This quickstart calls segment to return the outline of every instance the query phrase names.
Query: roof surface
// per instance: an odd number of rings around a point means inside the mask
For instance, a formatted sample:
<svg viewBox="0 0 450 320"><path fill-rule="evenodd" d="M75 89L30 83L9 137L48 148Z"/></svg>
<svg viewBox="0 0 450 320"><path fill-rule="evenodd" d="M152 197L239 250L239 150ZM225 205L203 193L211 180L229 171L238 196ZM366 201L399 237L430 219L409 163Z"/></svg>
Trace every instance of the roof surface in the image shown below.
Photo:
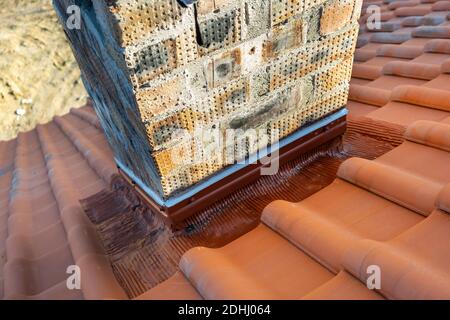
<svg viewBox="0 0 450 320"><path fill-rule="evenodd" d="M381 16L380 29L370 31L365 23L372 11L362 16L360 21L361 27L356 50L348 108L354 115L365 115L373 119L385 121L403 126L407 126L416 120L424 119L450 122L449 116L450 64L450 1L414 1L364 1L364 8L375 4L381 7Z"/></svg>
<svg viewBox="0 0 450 320"><path fill-rule="evenodd" d="M116 166L92 108L86 107L81 109L73 109L71 113L63 117L58 117L46 125L39 125L35 130L25 133L21 133L17 139L0 143L1 153L0 169L1 175L0 201L1 205L0 219L1 279L5 286L1 292L7 298L48 297L73 298L83 298L81 291L66 291L67 267L76 264L86 269L86 276L102 273L100 278L111 278L111 283L115 282L106 257L100 254L99 241L95 239L96 235L89 227L90 223L82 210L78 200L98 192L105 188ZM83 292L85 298L89 296L88 290Z"/></svg>
<svg viewBox="0 0 450 320"><path fill-rule="evenodd" d="M124 221L137 228L145 224L133 224L129 208L119 207L126 202L113 197L118 193L105 192L116 169L112 156L93 109L87 106L23 134L14 140L0 143L0 296L4 298L121 299L136 297L147 291L141 298L208 298L227 297L228 292L242 292L237 298L245 298L262 288L268 294L260 298L333 298L329 292L340 293L343 298L418 298L406 289L411 285L432 293L424 298L435 298L433 292L448 292L448 269L448 249L444 247L450 233L450 195L444 189L450 181L450 112L450 1L414 1L364 1L365 6L378 3L382 10L381 30L371 32L362 24L356 55L349 103L351 132L342 146L345 150L317 151L314 157L302 159L281 170L278 182L260 182L234 195L190 223L201 232L191 238L186 230L176 240L156 222L151 228L139 229L124 228ZM300 203L275 202L264 211L262 222L256 229L221 249L192 250L182 258L181 271L175 274L179 256L192 247L215 242L214 246L223 246L216 235L230 232L219 227L243 225L254 226L266 204L281 198ZM366 291L362 272L367 266L358 262L362 257L373 264L380 264L396 281L386 283L386 289L380 292ZM97 209L117 207L116 216L93 223L85 213L79 201L90 197L87 205ZM66 290L67 266L77 264L82 270L82 290ZM356 158L347 161L340 167L337 180L333 181L338 165L351 154L371 159L386 152L402 141L400 137L408 126L403 144L374 161ZM213 267L218 261L223 264L230 261L234 263L230 278L224 277ZM419 263L426 274L436 280L425 285L411 263ZM165 268L168 272L155 280L142 276ZM138 242L147 238L158 229L156 241L149 246ZM401 268L412 271L406 280L394 278ZM125 230L141 235L127 238L116 232ZM156 255L148 252L154 247L162 248ZM265 268L261 267L258 257L265 257ZM157 283L168 278L166 282L150 290ZM329 184L325 189L308 198L307 197ZM162 264L154 269L155 260Z"/></svg>

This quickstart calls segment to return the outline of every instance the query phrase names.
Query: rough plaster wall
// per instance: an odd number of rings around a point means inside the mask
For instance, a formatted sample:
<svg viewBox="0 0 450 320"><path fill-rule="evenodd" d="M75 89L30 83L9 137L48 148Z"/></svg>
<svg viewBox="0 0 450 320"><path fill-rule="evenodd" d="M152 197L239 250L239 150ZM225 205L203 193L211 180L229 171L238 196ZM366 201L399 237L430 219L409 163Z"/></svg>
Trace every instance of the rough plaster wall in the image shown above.
<svg viewBox="0 0 450 320"><path fill-rule="evenodd" d="M91 58L79 59L90 91L94 92L98 112L118 158L146 183L165 197L182 190L204 179L227 165L225 157L209 157L200 163L193 162L200 142L194 135L196 127L228 129L262 129L271 134L278 130L281 136L272 135L273 140L289 135L302 126L325 116L346 105L351 68L358 28L357 19L361 4L361 0L199 0L195 6L181 7L176 0L96 0L92 6L85 0L85 10L93 22L81 30L79 41L72 41L76 56L83 56L94 47L105 57L99 60L91 54ZM248 144L237 152L244 157L258 150L260 146ZM100 34L102 40L91 44L94 32ZM54 0L62 9L69 0ZM131 146L129 140L137 140ZM144 172L150 169L153 173Z"/></svg>

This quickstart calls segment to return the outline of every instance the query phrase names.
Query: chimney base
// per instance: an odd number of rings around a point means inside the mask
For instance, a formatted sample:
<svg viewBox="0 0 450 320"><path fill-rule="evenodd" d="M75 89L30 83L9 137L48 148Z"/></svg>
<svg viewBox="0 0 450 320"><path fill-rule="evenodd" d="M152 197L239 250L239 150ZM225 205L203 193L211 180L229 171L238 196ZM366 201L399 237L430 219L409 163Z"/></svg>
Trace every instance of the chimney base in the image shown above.
<svg viewBox="0 0 450 320"><path fill-rule="evenodd" d="M263 164L259 161L246 165L236 164L228 167L207 180L196 185L176 196L163 200L153 192L133 175L130 170L118 163L119 171L121 175L130 186L134 189L153 212L161 216L166 223L173 229L177 229L182 223L186 219L227 196L233 192L253 182L262 176L261 169L265 167L270 167L272 163L277 162L279 166L298 157L303 154L340 136L345 133L347 124L346 120L347 110L344 108L302 129L283 139L279 143L279 153L277 157L272 157L270 164Z"/></svg>

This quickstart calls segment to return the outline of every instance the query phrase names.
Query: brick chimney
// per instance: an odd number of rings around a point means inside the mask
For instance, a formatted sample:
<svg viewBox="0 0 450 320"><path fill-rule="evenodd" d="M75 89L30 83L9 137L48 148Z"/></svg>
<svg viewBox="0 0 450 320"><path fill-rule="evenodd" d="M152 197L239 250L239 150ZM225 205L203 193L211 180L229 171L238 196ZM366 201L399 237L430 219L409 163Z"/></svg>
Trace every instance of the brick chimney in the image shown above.
<svg viewBox="0 0 450 320"><path fill-rule="evenodd" d="M151 196L164 201L187 190L231 165L220 151L228 146L226 142L205 157L204 143L205 137L198 134L199 130L218 130L222 135L228 130L258 130L269 134L268 144L276 143L301 129L342 109L346 105L354 51L359 28L358 21L362 0L82 0L54 0L54 4L82 71L83 81L94 102L95 108L114 153L117 164L145 189ZM258 151L262 144L245 141L242 145L233 141L238 157L248 157ZM80 18L79 29L73 21Z"/></svg>

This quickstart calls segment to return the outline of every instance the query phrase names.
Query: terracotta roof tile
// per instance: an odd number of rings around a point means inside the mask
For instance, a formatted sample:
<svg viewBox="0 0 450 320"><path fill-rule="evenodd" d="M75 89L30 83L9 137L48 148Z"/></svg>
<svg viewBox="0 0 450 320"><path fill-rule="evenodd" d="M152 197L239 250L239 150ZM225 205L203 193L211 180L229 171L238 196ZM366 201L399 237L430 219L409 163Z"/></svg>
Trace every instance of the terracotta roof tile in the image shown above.
<svg viewBox="0 0 450 320"><path fill-rule="evenodd" d="M399 17L418 16L423 16L431 12L432 10L432 5L428 4L420 4L413 7L402 7L394 9L394 12L395 16Z"/></svg>
<svg viewBox="0 0 450 320"><path fill-rule="evenodd" d="M408 43L403 43L402 45L398 45L384 44L379 46L375 53L378 56L391 57L405 59L411 59L415 58L419 56L423 53L423 48L420 46L408 45ZM366 48L362 48L359 50L363 50Z"/></svg>
<svg viewBox="0 0 450 320"><path fill-rule="evenodd" d="M445 244L450 241L448 230L450 226L450 215L437 209L428 218L402 234L398 237L387 242L364 240L357 243L348 251L343 263L344 267L356 277L365 282L368 276L363 270L367 270L368 266L376 263L390 281L384 283L379 291L386 297L392 299L450 299L450 286L448 271L449 258Z"/></svg>
<svg viewBox="0 0 450 320"><path fill-rule="evenodd" d="M388 4L387 8L390 10L394 10L401 7L414 7L420 4L420 0L410 0L406 1L392 1Z"/></svg>
<svg viewBox="0 0 450 320"><path fill-rule="evenodd" d="M399 87L406 85L411 86L411 91L423 92L418 86L448 90L446 73L449 56L447 35L448 21L447 2L393 1L387 7L388 12L392 12L393 16L388 19L383 19L383 25L396 24L401 23L404 28L400 28L390 33L381 33L373 32L367 28L363 28L363 33L359 36L365 38L370 42L356 50L356 61L353 76L370 81L355 83L364 86L356 90L361 93L371 87L390 91L390 97L381 108L373 111L366 107L364 112L358 112L359 116L364 115L376 119L390 122L406 126L417 120L424 119L440 121L447 117L439 110L433 110L428 103L424 103L420 98L411 100L398 99ZM402 119L401 115L409 105L412 114ZM411 38L406 41L396 41L391 37L407 37ZM371 47L373 41L382 43L375 47ZM367 103L368 101L356 101L360 103ZM366 20L364 15L361 22ZM397 100L402 103L393 102ZM353 99L352 94L349 99Z"/></svg>
<svg viewBox="0 0 450 320"><path fill-rule="evenodd" d="M277 201L264 210L262 225L238 240L220 249L195 249L186 254L181 263L181 271L163 284L144 294L139 298L254 298L261 288L269 289L263 298L355 298L378 299L383 297L367 290L363 284L366 276L359 272L369 263L380 263L389 275L395 277L400 267L412 271L407 278L399 280L402 285L394 288L388 282L381 292L387 298L436 298L435 291L446 297L450 286L442 277L449 262L442 244L448 243L450 203L449 187L444 188L450 181L448 136L450 121L450 41L450 1L364 1L364 8L373 3L381 6L381 29L372 31L364 26L367 14L361 18L361 33L358 41L349 100L350 117L382 121L408 129L405 135L406 141L399 147L373 161L354 158L343 164L335 181L328 187L299 203ZM111 176L117 172L113 157L92 107L84 107L21 135L15 140L0 143L0 297L31 299L81 299L102 298L123 299L128 298L116 279L96 229L80 206L79 200L96 194L109 185ZM83 278L82 291L67 290L65 269L72 264L78 264L87 276ZM421 274L411 267L414 262L423 266L431 280L425 283ZM217 267L217 260L230 266L228 275ZM420 290L413 291L405 289L412 284ZM239 295L230 296L234 289L239 290ZM265 268L261 268L260 259L264 259ZM177 295L170 291L181 289Z"/></svg>
<svg viewBox="0 0 450 320"><path fill-rule="evenodd" d="M354 84L350 87L349 96L349 100L355 101L372 105L377 106L383 106L388 102L390 98L390 94L389 90L383 90L378 88L361 85Z"/></svg>
<svg viewBox="0 0 450 320"><path fill-rule="evenodd" d="M384 300L384 297L372 290L367 290L367 286L347 272L342 270L338 275L334 277L329 281L308 294L301 299L306 300Z"/></svg>
<svg viewBox="0 0 450 320"><path fill-rule="evenodd" d="M450 124L450 116L441 121L443 123Z"/></svg>
<svg viewBox="0 0 450 320"><path fill-rule="evenodd" d="M380 291L384 297L395 299L437 299L450 297L450 284L448 280L448 257L445 253L449 235L450 215L434 208L436 202L440 208L448 209L450 173L448 167L450 153L440 149L449 142L444 138L450 131L450 125L420 122L410 127L406 134L407 141L397 148L374 161L353 158L342 165L338 173L338 178L333 184L299 203L280 201L274 202L265 209L262 218L263 224L232 243L219 249L196 248L189 251L181 258L180 267L184 275L203 298L212 299L222 298L245 299L256 296L265 299L300 297L305 299L342 297L368 299L382 298L364 287L368 276L366 270L369 265L380 265L389 276ZM149 297L158 296L158 287L150 291ZM326 269L338 274L331 278L325 274ZM298 249L289 253L287 249L293 243ZM307 270L308 282L298 270ZM289 277L293 269L297 278ZM408 270L406 279L401 270ZM299 278L303 280L301 284L294 283ZM276 256L282 251L283 260ZM264 266L259 262L264 256ZM311 265L310 256L316 261ZM352 183L345 182L339 178L344 178ZM267 226L277 232L271 233ZM275 243L280 250L272 248ZM424 167L422 163L433 163ZM329 292L330 287L338 291ZM408 157L413 161L404 161Z"/></svg>
<svg viewBox="0 0 450 320"><path fill-rule="evenodd" d="M81 209L79 199L92 195L105 188L111 174L116 172L109 148L105 141L92 108L88 107L73 112L48 124L39 126L34 130L20 135L15 141L0 143L1 149L7 151L1 161L3 170L1 175L3 208L1 212L2 232L0 251L2 255L2 294L7 298L110 298L122 298L126 297L113 276L107 277L108 270L101 242L91 224ZM85 265L85 272L91 272L97 279L95 288L89 289L89 285L85 284L86 289L82 293L68 290L66 286L67 267L76 264ZM91 264L97 260L99 265L105 265L103 275L97 274L98 266ZM95 144L102 144L99 149Z"/></svg>
<svg viewBox="0 0 450 320"><path fill-rule="evenodd" d="M247 299L256 297L260 299L298 299L319 285L331 279L333 274L287 241L281 236L273 232L266 225L261 225L249 234L242 236L238 242L233 242L219 250L203 248L195 248L184 255L180 263L180 268L199 293L206 299ZM217 264L223 266L223 268L217 268ZM254 255L261 258L254 260ZM271 252L269 260L267 252ZM262 262L266 267L261 268ZM241 254L246 252L251 254Z"/></svg>
<svg viewBox="0 0 450 320"><path fill-rule="evenodd" d="M379 105L381 106L385 105L389 100L392 94L392 90L399 86L406 85L421 85L426 84L426 81L415 78L404 77L396 75L384 75L366 84L361 90L365 90L370 88L374 88L381 89L385 91L385 96L387 96L387 99L383 105Z"/></svg>
<svg viewBox="0 0 450 320"><path fill-rule="evenodd" d="M360 118L369 113L376 110L379 107L370 104L349 100L347 104L347 107L352 116Z"/></svg>
<svg viewBox="0 0 450 320"><path fill-rule="evenodd" d="M444 73L450 73L450 59L444 61L441 67L441 72Z"/></svg>
<svg viewBox="0 0 450 320"><path fill-rule="evenodd" d="M415 62L413 59L411 62L399 61L393 61L388 63L383 67L382 72L385 75L393 75L407 78L411 78L425 80L431 80L440 75L441 71L440 65L430 65L429 63L425 63Z"/></svg>

